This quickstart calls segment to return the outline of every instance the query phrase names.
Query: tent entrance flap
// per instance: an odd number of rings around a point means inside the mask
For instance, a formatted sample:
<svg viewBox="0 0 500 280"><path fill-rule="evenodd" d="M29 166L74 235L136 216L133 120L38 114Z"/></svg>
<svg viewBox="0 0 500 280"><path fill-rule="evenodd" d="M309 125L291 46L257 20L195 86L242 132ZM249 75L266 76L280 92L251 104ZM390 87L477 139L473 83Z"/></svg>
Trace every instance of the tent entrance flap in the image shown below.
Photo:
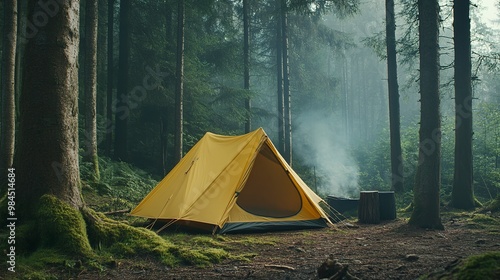
<svg viewBox="0 0 500 280"><path fill-rule="evenodd" d="M275 218L284 218L293 216L300 212L302 207L302 199L300 194L295 185L290 178L288 172L280 163L268 145L263 145L254 163L250 174L243 188L237 198L236 203L244 210L254 215L259 216Z"/></svg>

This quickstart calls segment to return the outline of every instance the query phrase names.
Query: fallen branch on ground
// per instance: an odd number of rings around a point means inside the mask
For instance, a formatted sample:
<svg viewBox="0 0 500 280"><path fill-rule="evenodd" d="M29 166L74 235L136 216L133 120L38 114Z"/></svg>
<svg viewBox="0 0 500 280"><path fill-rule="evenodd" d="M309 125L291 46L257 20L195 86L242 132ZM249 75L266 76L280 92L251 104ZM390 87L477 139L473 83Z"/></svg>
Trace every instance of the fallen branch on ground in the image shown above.
<svg viewBox="0 0 500 280"><path fill-rule="evenodd" d="M268 265L264 265L265 267L279 269L286 270L295 271L295 268L291 267L292 266L280 265L276 265L270 264Z"/></svg>

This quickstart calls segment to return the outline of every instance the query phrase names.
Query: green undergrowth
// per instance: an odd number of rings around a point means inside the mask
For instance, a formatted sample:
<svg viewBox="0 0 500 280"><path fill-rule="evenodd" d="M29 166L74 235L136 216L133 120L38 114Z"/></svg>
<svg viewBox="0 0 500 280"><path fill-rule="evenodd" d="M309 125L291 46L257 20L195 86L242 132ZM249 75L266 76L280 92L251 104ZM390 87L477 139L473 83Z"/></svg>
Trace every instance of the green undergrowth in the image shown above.
<svg viewBox="0 0 500 280"><path fill-rule="evenodd" d="M473 256L471 256L461 261L459 261L447 267L447 269L443 272L434 273L421 279L463 280L472 280L476 279L480 280L495 279L500 279L500 252L496 251Z"/></svg>
<svg viewBox="0 0 500 280"><path fill-rule="evenodd" d="M482 209L479 211L484 212L491 212L493 213L500 212L500 195L496 197L496 198L485 203L484 202Z"/></svg>
<svg viewBox="0 0 500 280"><path fill-rule="evenodd" d="M483 211L483 207L473 212L469 212L461 210L450 210L442 213L442 220L451 221L455 224L464 226L471 229L482 230L492 233L494 232L498 232L498 226L500 223L500 216L493 213Z"/></svg>
<svg viewBox="0 0 500 280"><path fill-rule="evenodd" d="M81 162L80 167L83 189L83 194L87 205L96 210L103 212L130 209L136 206L151 190L158 182L159 178L153 178L151 174L132 165L124 162L117 162L105 157L99 157L99 163L100 177L99 181L95 181L92 172L92 165L89 163Z"/></svg>
<svg viewBox="0 0 500 280"><path fill-rule="evenodd" d="M133 227L123 222L113 220L100 213L87 209L85 212L85 219L87 223L87 230L90 242L93 248L104 253L119 257L134 257L142 255L150 255L156 258L166 265L172 266L177 264L183 260L179 260L174 251L175 246L170 242L162 238L155 233L145 228L141 228Z"/></svg>
<svg viewBox="0 0 500 280"><path fill-rule="evenodd" d="M187 259L187 264L203 265L220 262L224 259L228 259L238 261L249 261L258 254L251 252L242 252L241 247L247 248L250 250L255 246L267 245L274 246L276 243L276 239L272 237L266 237L258 238L250 236L205 235L195 235L183 233L170 233L164 237L176 244L180 245L183 249L178 252ZM199 263L192 262L192 257L197 257L203 262ZM206 255L205 257L199 256L198 252Z"/></svg>

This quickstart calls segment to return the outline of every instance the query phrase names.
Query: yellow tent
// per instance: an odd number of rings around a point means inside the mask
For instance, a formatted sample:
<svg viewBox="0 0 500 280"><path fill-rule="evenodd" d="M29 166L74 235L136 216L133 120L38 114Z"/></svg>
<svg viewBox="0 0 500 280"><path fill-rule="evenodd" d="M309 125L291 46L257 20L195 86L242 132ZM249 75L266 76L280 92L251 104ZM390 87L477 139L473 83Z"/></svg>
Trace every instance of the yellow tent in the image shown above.
<svg viewBox="0 0 500 280"><path fill-rule="evenodd" d="M136 208L132 210L131 215L164 221L170 224L175 223L222 232L264 231L282 229L325 227L329 221L327 215L317 204L323 200L313 192L290 167L276 149L262 128L240 136L225 136L208 133L192 148L174 168L140 203Z"/></svg>

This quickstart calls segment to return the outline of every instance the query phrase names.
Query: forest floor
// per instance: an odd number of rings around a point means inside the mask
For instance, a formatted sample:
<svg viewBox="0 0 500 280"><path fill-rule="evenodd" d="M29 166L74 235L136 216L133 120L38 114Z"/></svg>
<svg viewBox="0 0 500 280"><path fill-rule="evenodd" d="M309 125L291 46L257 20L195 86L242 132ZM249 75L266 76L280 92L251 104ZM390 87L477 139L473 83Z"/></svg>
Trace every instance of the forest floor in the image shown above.
<svg viewBox="0 0 500 280"><path fill-rule="evenodd" d="M224 249L233 254L245 254L253 257L248 261L226 259L220 263L202 267L196 266L184 266L169 268L152 259L128 260L120 261L116 267L100 271L82 271L74 278L81 279L298 279L317 279L317 269L330 253L341 263L347 265L350 273L361 279L416 279L420 276L443 270L451 264L466 257L492 251L500 251L500 228L498 224L498 214L490 214L447 212L441 217L446 230L430 230L418 229L408 226L406 217L374 225L351 223L341 223L322 229L251 234L223 235L218 238ZM187 234L184 238L194 238Z"/></svg>

